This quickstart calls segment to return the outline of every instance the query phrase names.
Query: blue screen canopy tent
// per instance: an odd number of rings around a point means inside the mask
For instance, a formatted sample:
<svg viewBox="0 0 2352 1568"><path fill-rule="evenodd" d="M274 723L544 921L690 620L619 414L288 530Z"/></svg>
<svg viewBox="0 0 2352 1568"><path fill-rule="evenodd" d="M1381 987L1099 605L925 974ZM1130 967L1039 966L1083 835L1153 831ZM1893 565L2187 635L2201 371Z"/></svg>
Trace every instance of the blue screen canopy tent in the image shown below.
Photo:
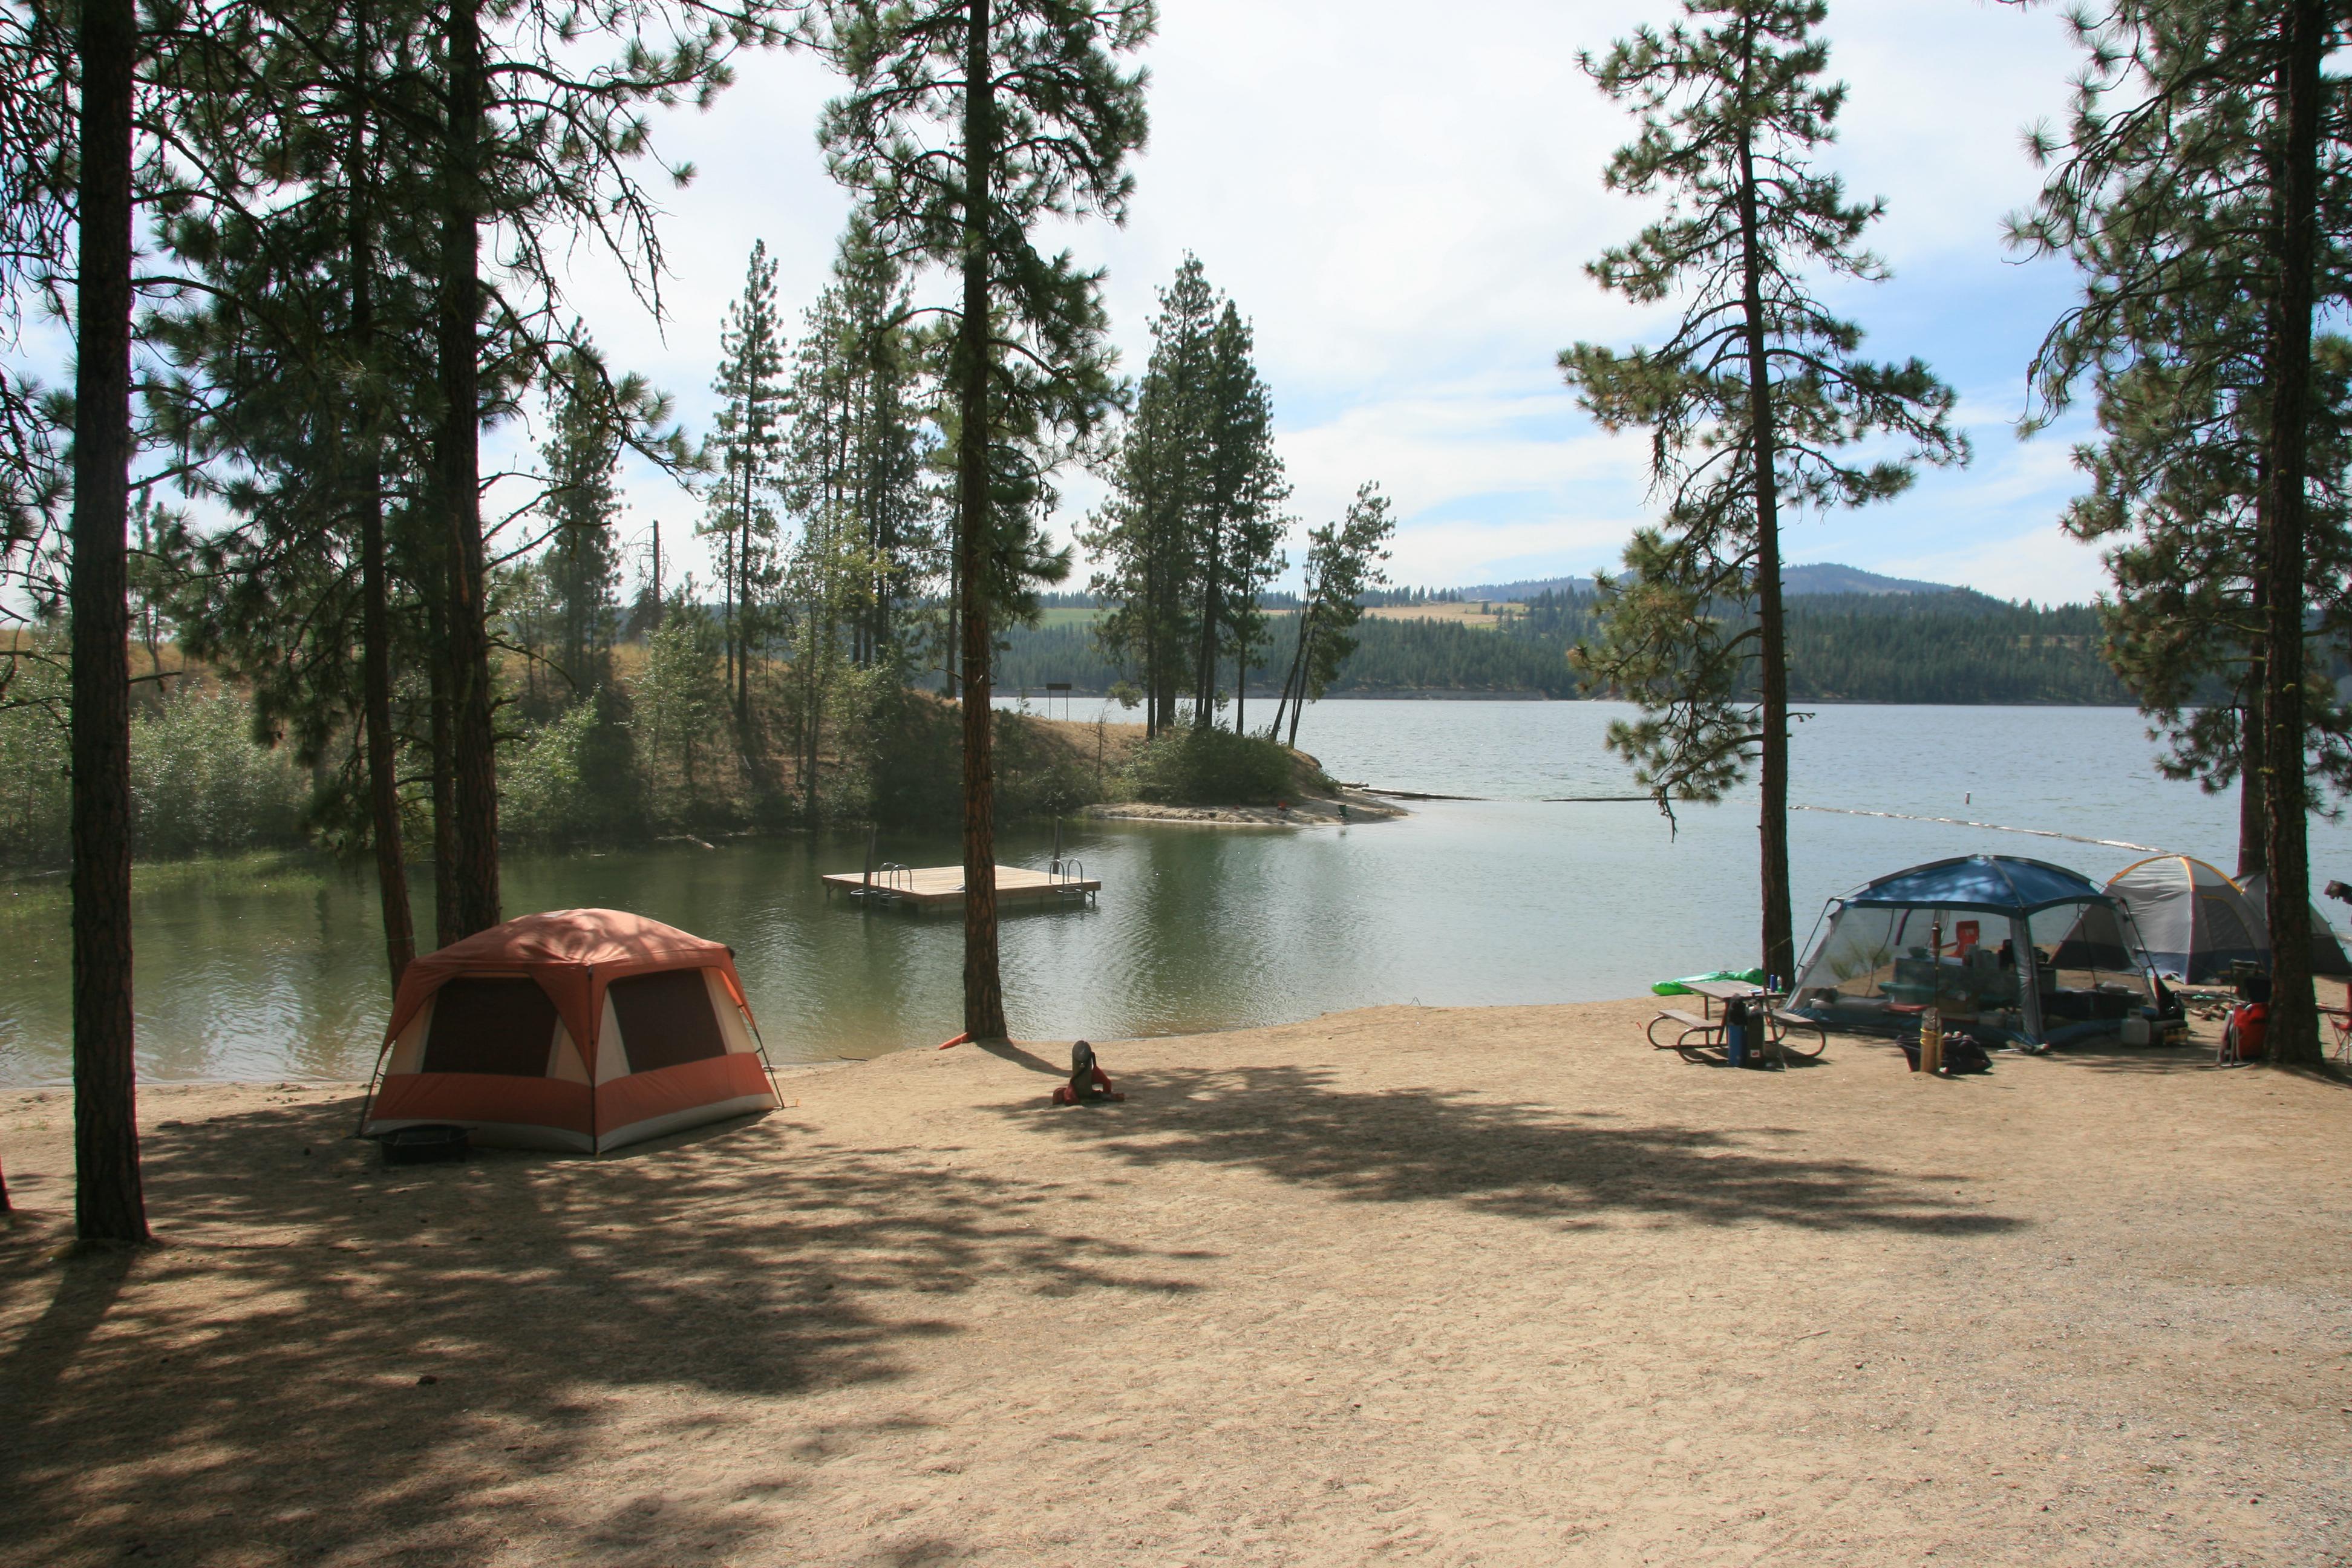
<svg viewBox="0 0 2352 1568"><path fill-rule="evenodd" d="M2034 859L1981 855L1928 863L1874 881L1828 904L1828 929L1803 967L1793 994L1793 1005L1837 1027L1898 1034L1912 1032L1931 999L1948 1026L2037 1046L2073 1026L2110 1026L2157 1003L2152 969L2123 902L2074 871Z"/></svg>

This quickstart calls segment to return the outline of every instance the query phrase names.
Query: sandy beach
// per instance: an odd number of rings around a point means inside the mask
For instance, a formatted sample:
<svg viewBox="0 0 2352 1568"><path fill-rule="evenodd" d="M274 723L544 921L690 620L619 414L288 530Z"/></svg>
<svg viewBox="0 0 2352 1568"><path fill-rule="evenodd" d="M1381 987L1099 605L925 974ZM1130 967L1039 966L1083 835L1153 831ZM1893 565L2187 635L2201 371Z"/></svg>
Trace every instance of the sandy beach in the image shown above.
<svg viewBox="0 0 2352 1568"><path fill-rule="evenodd" d="M2216 1070L2201 1050L2002 1057L1987 1079L1922 1080L1885 1045L1834 1038L1823 1061L1780 1073L1732 1072L1649 1049L1632 1002L1561 1007L1365 1010L1266 1030L1102 1045L1125 1104L1048 1110L1066 1047L916 1052L781 1079L788 1110L591 1160L484 1152L465 1164L391 1170L352 1140L350 1087L150 1087L142 1096L151 1210L162 1245L135 1255L68 1253L70 1104L64 1092L0 1092L0 1157L19 1205L0 1249L0 1562L10 1564L1611 1563L2352 1563L2352 1086L2265 1069Z"/></svg>

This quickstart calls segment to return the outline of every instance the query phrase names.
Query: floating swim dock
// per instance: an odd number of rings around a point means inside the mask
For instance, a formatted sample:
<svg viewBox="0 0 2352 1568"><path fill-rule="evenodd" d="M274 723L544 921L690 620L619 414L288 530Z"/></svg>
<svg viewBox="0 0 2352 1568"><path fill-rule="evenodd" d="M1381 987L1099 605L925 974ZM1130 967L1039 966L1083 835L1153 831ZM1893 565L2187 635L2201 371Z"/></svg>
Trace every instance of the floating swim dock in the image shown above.
<svg viewBox="0 0 2352 1568"><path fill-rule="evenodd" d="M828 873L822 878L829 900L836 891L876 905L909 908L920 911L962 908L965 892L964 871L961 866L915 868L887 863L871 872ZM1099 880L1087 878L1080 862L1063 859L1053 871L1000 865L994 868L998 905L1087 902L1102 888Z"/></svg>

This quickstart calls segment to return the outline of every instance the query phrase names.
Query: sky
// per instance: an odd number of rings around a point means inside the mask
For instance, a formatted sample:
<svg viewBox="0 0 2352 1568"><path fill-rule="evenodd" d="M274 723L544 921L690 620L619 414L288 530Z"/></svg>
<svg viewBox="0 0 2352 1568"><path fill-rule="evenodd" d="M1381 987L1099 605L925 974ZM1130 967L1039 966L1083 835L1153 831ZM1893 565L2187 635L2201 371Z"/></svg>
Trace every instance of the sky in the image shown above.
<svg viewBox="0 0 2352 1568"><path fill-rule="evenodd" d="M1188 250L1252 321L1301 527L1337 516L1360 482L1376 479L1397 505L1392 581L1437 587L1606 570L1654 508L1645 488L1645 437L1604 435L1578 408L1555 363L1569 343L1655 342L1672 328L1672 307L1638 308L1598 289L1583 265L1634 233L1654 208L1603 190L1601 170L1633 126L1578 68L1577 55L1680 10L1668 0L1465 0L1437 10L1409 0L1163 0L1160 33L1146 48L1152 132L1126 225L1089 224L1067 236L1079 258L1100 266L1124 371L1141 372L1156 297ZM1833 0L1831 72L1852 87L1836 144L1822 155L1853 195L1887 202L1871 239L1894 278L1828 295L1868 332L1863 353L1883 360L1920 356L1957 389L1975 461L1964 471L1929 471L1891 504L1788 522L1785 556L1966 585L2007 598L2084 601L2103 582L2097 553L2062 536L2055 519L2079 485L2068 450L2081 422L2020 442L2025 364L2076 286L2066 263L2015 258L2002 247L2000 218L2031 202L2039 182L2021 133L2063 113L2075 59L2056 9L1969 0ZM755 238L767 241L792 321L822 289L848 202L824 174L813 127L839 82L809 56L752 55L712 109L658 117L656 144L699 171L688 187L667 193L666 319L657 322L610 270L583 257L573 277L573 302L617 367L643 372L671 394L690 433L709 430L719 324ZM659 519L675 573L708 563L676 550L700 506L667 477L633 469L625 478L632 540ZM1100 487L1072 471L1057 530L1065 538Z"/></svg>

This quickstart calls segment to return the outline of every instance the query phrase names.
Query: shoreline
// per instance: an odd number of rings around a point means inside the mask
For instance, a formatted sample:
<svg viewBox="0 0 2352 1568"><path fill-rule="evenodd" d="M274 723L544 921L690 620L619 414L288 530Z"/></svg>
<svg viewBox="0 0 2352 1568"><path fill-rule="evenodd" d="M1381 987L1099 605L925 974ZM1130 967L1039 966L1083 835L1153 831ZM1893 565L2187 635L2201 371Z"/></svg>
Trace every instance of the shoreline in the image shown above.
<svg viewBox="0 0 2352 1568"><path fill-rule="evenodd" d="M1262 805L1193 805L1143 803L1094 803L1080 813L1085 819L1202 826L1275 828L1343 826L1358 822L1396 820L1412 814L1392 801L1379 798L1381 793L1345 785L1333 796L1304 796L1289 803L1287 811Z"/></svg>

